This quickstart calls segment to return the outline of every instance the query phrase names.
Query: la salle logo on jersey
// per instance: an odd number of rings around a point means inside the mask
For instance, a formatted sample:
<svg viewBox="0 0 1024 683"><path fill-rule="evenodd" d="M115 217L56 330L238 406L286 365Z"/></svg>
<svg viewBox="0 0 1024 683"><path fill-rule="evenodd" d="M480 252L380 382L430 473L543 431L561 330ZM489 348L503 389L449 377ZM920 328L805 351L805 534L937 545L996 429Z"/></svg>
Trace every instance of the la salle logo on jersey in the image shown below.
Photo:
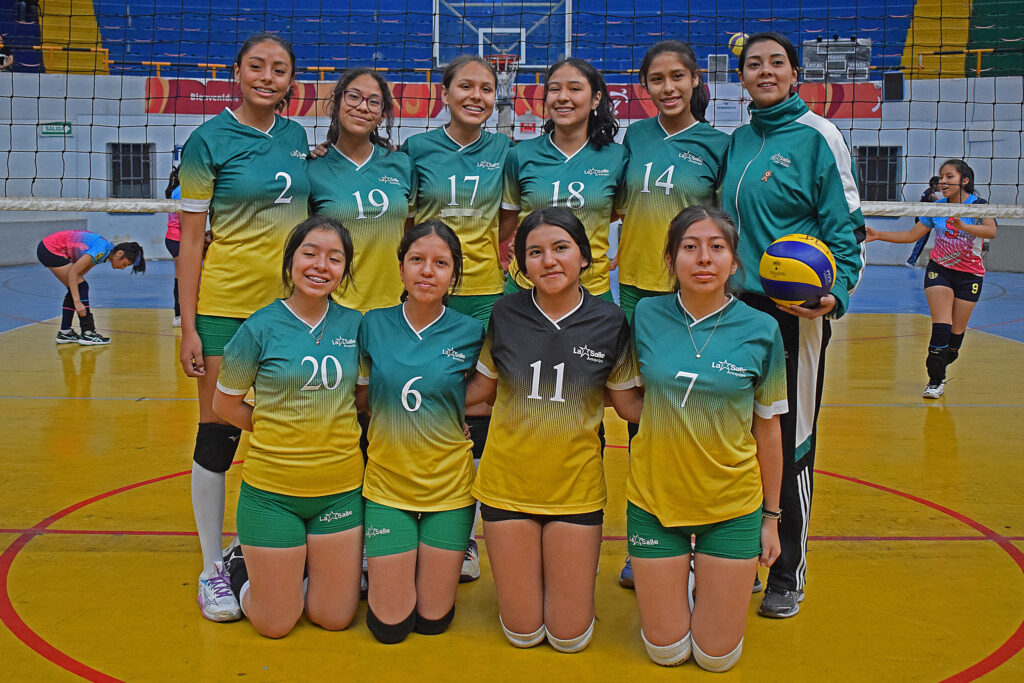
<svg viewBox="0 0 1024 683"><path fill-rule="evenodd" d="M378 181L381 183L395 185L400 185L400 181L396 178L385 175L378 178Z"/></svg>
<svg viewBox="0 0 1024 683"><path fill-rule="evenodd" d="M611 174L608 169L590 168L586 170L585 169L584 174L590 176L603 177L607 177Z"/></svg>
<svg viewBox="0 0 1024 683"><path fill-rule="evenodd" d="M356 340L343 337L344 336L339 336L331 341L331 345L338 346L344 348L356 348Z"/></svg>
<svg viewBox="0 0 1024 683"><path fill-rule="evenodd" d="M792 163L790 159L781 154L777 153L770 157L770 160L775 163L786 168L790 167L791 163Z"/></svg>
<svg viewBox="0 0 1024 683"><path fill-rule="evenodd" d="M466 359L466 355L458 351L451 347L442 350L442 355L458 362L464 362Z"/></svg>
<svg viewBox="0 0 1024 683"><path fill-rule="evenodd" d="M290 154L290 156L294 157L299 159L306 160L308 156L308 152L306 152L299 150L293 150Z"/></svg>
<svg viewBox="0 0 1024 683"><path fill-rule="evenodd" d="M683 151L678 154L678 157L693 164L703 166L705 161L699 156L688 151Z"/></svg>
<svg viewBox="0 0 1024 683"><path fill-rule="evenodd" d="M601 363L605 361L606 357L605 353L595 350L590 349L587 345L574 347L573 352L576 355L586 360L597 363Z"/></svg>
<svg viewBox="0 0 1024 683"><path fill-rule="evenodd" d="M477 167L492 171L501 169L501 164L482 160L477 164Z"/></svg>
<svg viewBox="0 0 1024 683"><path fill-rule="evenodd" d="M748 370L740 366L735 365L727 360L722 360L711 363L711 368L716 370L723 371L730 375L738 377L746 377L751 374Z"/></svg>

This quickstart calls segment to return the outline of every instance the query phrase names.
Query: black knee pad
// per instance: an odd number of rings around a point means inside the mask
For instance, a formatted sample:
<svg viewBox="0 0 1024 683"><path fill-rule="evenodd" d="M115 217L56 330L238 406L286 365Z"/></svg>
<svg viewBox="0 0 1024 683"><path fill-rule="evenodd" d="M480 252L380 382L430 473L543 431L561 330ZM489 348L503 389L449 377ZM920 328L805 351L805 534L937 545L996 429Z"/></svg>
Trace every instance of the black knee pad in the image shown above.
<svg viewBox="0 0 1024 683"><path fill-rule="evenodd" d="M926 367L930 383L936 384L942 382L945 378L945 372L947 363L946 358L947 348L934 349L934 348L929 350L926 360Z"/></svg>
<svg viewBox="0 0 1024 683"><path fill-rule="evenodd" d="M474 459L479 459L482 455L489 431L491 416L467 416L465 419L470 431L470 437L473 443L472 453Z"/></svg>
<svg viewBox="0 0 1024 683"><path fill-rule="evenodd" d="M946 349L945 356L945 361L947 366L953 363L958 357L959 353L959 349L950 347Z"/></svg>
<svg viewBox="0 0 1024 683"><path fill-rule="evenodd" d="M384 644L396 644L402 642L413 630L416 623L417 615L415 611L411 612L407 618L396 624L384 624L373 612L368 605L366 619L367 627L378 641Z"/></svg>
<svg viewBox="0 0 1024 683"><path fill-rule="evenodd" d="M424 635L438 635L446 631L453 619L455 610L454 603L451 608L445 615L438 619L433 620L422 617L417 611L415 615L415 632Z"/></svg>
<svg viewBox="0 0 1024 683"><path fill-rule="evenodd" d="M234 426L215 423L199 423L198 428L193 461L210 471L219 473L225 472L229 469L235 454L242 430Z"/></svg>
<svg viewBox="0 0 1024 683"><path fill-rule="evenodd" d="M83 333L87 331L95 331L96 328L93 315L91 309L87 309L87 313L85 317L79 316L80 325Z"/></svg>

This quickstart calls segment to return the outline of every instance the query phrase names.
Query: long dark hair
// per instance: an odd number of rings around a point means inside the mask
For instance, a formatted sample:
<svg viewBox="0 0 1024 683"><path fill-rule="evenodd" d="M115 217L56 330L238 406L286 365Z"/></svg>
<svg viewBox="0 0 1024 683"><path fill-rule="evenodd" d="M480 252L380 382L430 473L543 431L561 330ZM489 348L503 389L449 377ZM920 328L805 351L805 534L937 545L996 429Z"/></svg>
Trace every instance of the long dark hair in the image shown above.
<svg viewBox="0 0 1024 683"><path fill-rule="evenodd" d="M370 143L388 150L392 147L390 138L394 119L394 101L387 81L377 72L368 68L356 68L347 70L342 74L334 88L327 106L327 113L330 118L330 123L327 135L327 144L334 145L338 141L340 133L337 115L344 92L355 79L363 75L369 75L377 82L382 94L382 123L385 129L384 136L380 132L379 127L370 133Z"/></svg>
<svg viewBox="0 0 1024 683"><path fill-rule="evenodd" d="M165 199L171 199L174 190L180 186L179 173L179 167L172 165L168 180L168 183L165 189Z"/></svg>
<svg viewBox="0 0 1024 683"><path fill-rule="evenodd" d="M119 251L123 253L126 258L132 260L132 274L143 274L146 270L146 265L143 246L136 242L123 242L114 246L112 253Z"/></svg>
<svg viewBox="0 0 1024 683"><path fill-rule="evenodd" d="M593 94L600 94L600 99L596 108L591 111L588 121L587 133L589 141L597 148L603 147L613 141L619 130L619 125L614 113L606 83L601 73L588 62L574 58L566 58L555 63L549 67L545 74L544 96L546 101L548 90L548 85L554 73L564 66L571 66L579 71L587 79ZM543 124L543 131L548 134L552 133L555 128L554 123L550 118Z"/></svg>
<svg viewBox="0 0 1024 683"><path fill-rule="evenodd" d="M733 280L742 282L743 276L743 270L737 252L738 238L738 232L731 218L723 211L716 207L708 205L694 205L681 210L670 223L666 243L664 254L666 265L670 269L675 280L674 291L679 291L680 285L672 267L667 265L674 262L683 239L687 231L694 223L706 219L712 220L721 231L737 266L737 272L726 281L726 293L735 294L740 290Z"/></svg>
<svg viewBox="0 0 1024 683"><path fill-rule="evenodd" d="M706 122L706 111L710 101L709 91L701 76L694 51L687 43L677 40L665 40L657 43L650 48L645 55L639 68L639 79L642 86L647 89L647 77L652 61L661 54L670 53L675 55L691 74L699 80L698 85L693 88L689 105L690 110L696 120Z"/></svg>
<svg viewBox="0 0 1024 683"><path fill-rule="evenodd" d="M354 249L352 240L348 230L339 221L320 214L315 214L294 227L286 240L283 258L281 275L286 295L290 296L294 289L294 283L291 278L291 271L294 255L309 233L316 230L323 230L332 231L337 234L342 244L342 248L345 258L344 270L340 284L346 286L353 274L352 265L354 254Z"/></svg>
<svg viewBox="0 0 1024 683"><path fill-rule="evenodd" d="M526 247L528 235L537 228L543 225L551 225L561 228L566 231L578 247L587 264L581 270L585 270L592 264L592 255L591 246L584 226L572 211L564 207L548 207L534 210L524 218L515 235L514 252L518 265L525 276L526 272Z"/></svg>
<svg viewBox="0 0 1024 683"><path fill-rule="evenodd" d="M420 223L412 227L403 237L397 249L397 256L400 264L404 263L404 258L413 244L420 239L429 235L437 235L448 247L452 256L453 272L452 284L442 299L442 303L447 305L449 298L449 294L456 292L461 284L462 277L463 255L460 240L452 229L442 221L437 219L432 219ZM408 297L408 291L403 290L401 301L406 301Z"/></svg>
<svg viewBox="0 0 1024 683"><path fill-rule="evenodd" d="M271 42L277 44L285 50L289 58L291 69L291 75L294 79L296 58L291 44L278 35L266 32L262 32L254 35L247 39L241 46L237 54L234 65L240 69L244 57L252 48L258 44L265 42ZM289 88L283 99L276 105L275 109L279 111L286 111L292 96L292 88Z"/></svg>
<svg viewBox="0 0 1024 683"><path fill-rule="evenodd" d="M976 194L974 185L975 175L974 171L963 159L948 159L940 165L940 172L943 167L947 166L951 166L958 172L961 177L961 186L962 190L970 194ZM964 185L963 178L968 178L968 182Z"/></svg>

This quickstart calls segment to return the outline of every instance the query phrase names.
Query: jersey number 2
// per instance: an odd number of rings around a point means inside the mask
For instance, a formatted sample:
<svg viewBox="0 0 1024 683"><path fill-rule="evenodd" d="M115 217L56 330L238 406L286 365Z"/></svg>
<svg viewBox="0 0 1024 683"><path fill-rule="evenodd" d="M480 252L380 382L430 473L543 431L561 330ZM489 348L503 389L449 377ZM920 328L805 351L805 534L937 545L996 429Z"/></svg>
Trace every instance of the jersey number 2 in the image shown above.
<svg viewBox="0 0 1024 683"><path fill-rule="evenodd" d="M290 204L292 201L292 197L287 195L290 189L292 182L292 177L287 173L282 171L276 173L275 180L283 178L284 180L285 186L280 195L274 201L275 204Z"/></svg>

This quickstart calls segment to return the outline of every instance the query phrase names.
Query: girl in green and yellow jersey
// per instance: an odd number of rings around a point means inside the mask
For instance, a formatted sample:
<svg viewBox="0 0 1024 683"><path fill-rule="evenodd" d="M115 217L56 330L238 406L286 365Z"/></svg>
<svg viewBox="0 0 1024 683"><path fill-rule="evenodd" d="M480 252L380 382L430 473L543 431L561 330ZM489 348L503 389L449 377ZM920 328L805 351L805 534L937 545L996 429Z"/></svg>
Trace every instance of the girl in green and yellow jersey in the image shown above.
<svg viewBox="0 0 1024 683"><path fill-rule="evenodd" d="M392 151L389 137L394 116L394 103L387 81L372 69L359 68L345 71L335 86L328 109L331 121L327 136L326 154L309 162L311 211L338 219L350 230L357 260L352 264L352 279L336 295L340 303L365 313L370 309L397 305L402 290L402 283L393 266L394 254L406 227L409 216L415 213L416 175L412 160L404 153ZM384 135L378 130L384 124Z"/></svg>
<svg viewBox="0 0 1024 683"><path fill-rule="evenodd" d="M632 405L615 405L624 418L639 422L639 433L632 442L627 483L627 533L641 622L641 637L652 661L665 666L679 665L692 654L699 667L724 672L739 658L756 565L771 566L780 553L778 529L782 447L779 415L787 411L785 359L781 334L773 318L744 304L729 292L728 280L737 269L737 233L728 217L718 209L698 206L685 209L671 223L663 258L675 277L676 293L642 299L636 307L633 327L636 364L645 393L635 392ZM695 536L695 598L689 602L691 538Z"/></svg>
<svg viewBox="0 0 1024 683"><path fill-rule="evenodd" d="M275 113L285 107L293 84L295 58L290 46L275 34L258 34L242 44L233 69L243 102L235 112L227 109L195 130L184 145L179 173L182 195L180 252L177 265L182 329L180 359L185 375L198 378L199 418L192 475L192 501L205 566L199 580L199 604L206 619L228 621L240 618L239 607L228 589L221 558L225 473L233 459L241 432L215 414L212 405L224 347L248 316L269 303L281 292L276 264L289 231L307 216L309 189L306 170L307 138L302 126ZM208 217L213 238L205 257L203 251Z"/></svg>
<svg viewBox="0 0 1024 683"><path fill-rule="evenodd" d="M619 127L614 115L604 78L595 68L585 61L569 58L551 65L545 76L545 108L548 118L543 127L545 135L519 143L510 150L505 167L500 221L502 233L512 234L521 217L539 208L564 207L570 209L585 226L594 261L583 275L583 286L592 294L611 301L608 258L610 223L613 219L613 203L625 170L626 152L614 139ZM513 257L505 290L510 292L532 287L519 264Z"/></svg>
<svg viewBox="0 0 1024 683"><path fill-rule="evenodd" d="M470 491L474 475L472 444L462 432L467 376L475 366L484 336L484 324L447 306L448 294L459 286L463 260L460 242L451 229L439 220L431 220L411 228L398 247L399 269L404 288L402 305L367 312L359 332L360 372L357 400L361 408L370 412L366 473L362 492L366 500L366 549L369 573L367 625L377 639L385 643L399 643L413 630L431 636L446 630L454 615L456 593L476 505Z"/></svg>
<svg viewBox="0 0 1024 683"><path fill-rule="evenodd" d="M249 450L243 465L237 519L241 556L233 549L228 565L232 589L253 626L262 634L276 639L289 633L304 611L311 621L331 631L347 628L359 604L363 532L362 462L355 402L360 314L331 301L332 293L345 281L352 258L352 239L338 221L315 215L294 228L284 248L282 274L289 296L272 302L245 321L226 348L213 406L226 421L251 433ZM254 406L244 400L251 388L256 393ZM304 571L309 580L304 591Z"/></svg>
<svg viewBox="0 0 1024 683"><path fill-rule="evenodd" d="M551 207L530 213L515 234L515 255L534 287L506 296L497 301L467 401L487 400L495 405L491 430L472 493L480 501L486 541L498 599L499 617L507 638L517 647L532 647L546 639L560 652L579 652L592 638L594 618L594 583L600 548L603 511L607 498L599 434L606 388L614 395L633 386L628 324L619 308L582 288L581 273L590 265L591 255L585 227L567 207Z"/></svg>

